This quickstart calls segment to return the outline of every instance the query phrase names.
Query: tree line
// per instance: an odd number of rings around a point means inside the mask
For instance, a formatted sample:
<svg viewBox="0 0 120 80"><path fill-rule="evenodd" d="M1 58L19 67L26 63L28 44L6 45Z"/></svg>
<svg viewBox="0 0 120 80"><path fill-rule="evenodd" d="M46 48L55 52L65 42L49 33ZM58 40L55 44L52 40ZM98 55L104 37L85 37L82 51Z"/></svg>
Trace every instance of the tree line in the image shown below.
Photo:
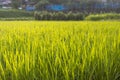
<svg viewBox="0 0 120 80"><path fill-rule="evenodd" d="M104 2L111 3L120 3L120 0L16 0L12 0L12 6L13 8L17 8L23 5L27 5L26 4L27 1L30 2L34 2L35 3L37 8L42 7L47 4L62 4L65 5L63 4L68 5L74 5L76 2L79 6L79 4L87 3L85 4L91 4L91 5L95 3L106 3Z"/></svg>

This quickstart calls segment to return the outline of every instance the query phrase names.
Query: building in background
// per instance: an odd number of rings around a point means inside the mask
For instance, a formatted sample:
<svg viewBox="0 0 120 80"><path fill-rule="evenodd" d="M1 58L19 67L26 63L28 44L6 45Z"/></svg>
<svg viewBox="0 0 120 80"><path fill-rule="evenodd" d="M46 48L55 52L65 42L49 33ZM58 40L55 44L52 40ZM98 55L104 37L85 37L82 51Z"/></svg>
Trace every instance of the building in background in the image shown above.
<svg viewBox="0 0 120 80"><path fill-rule="evenodd" d="M11 5L12 1L10 0L0 0L0 7L5 9L12 8Z"/></svg>
<svg viewBox="0 0 120 80"><path fill-rule="evenodd" d="M116 8L116 12L118 10L120 10L120 0L12 0L14 1L10 0L0 0L0 7L5 9L12 8L19 9L23 9L27 11L32 11L36 10L43 11L41 10L56 11L84 11L88 10L88 13L91 9L91 11L95 10L94 11L98 10L97 11L113 10L113 12ZM13 5L14 2L14 7ZM17 3L17 8L16 6ZM38 5L38 9L37 7Z"/></svg>
<svg viewBox="0 0 120 80"><path fill-rule="evenodd" d="M21 4L22 2L21 6L23 10L24 9L27 11L34 11L35 9L35 4L37 4L33 1L27 0L21 0Z"/></svg>

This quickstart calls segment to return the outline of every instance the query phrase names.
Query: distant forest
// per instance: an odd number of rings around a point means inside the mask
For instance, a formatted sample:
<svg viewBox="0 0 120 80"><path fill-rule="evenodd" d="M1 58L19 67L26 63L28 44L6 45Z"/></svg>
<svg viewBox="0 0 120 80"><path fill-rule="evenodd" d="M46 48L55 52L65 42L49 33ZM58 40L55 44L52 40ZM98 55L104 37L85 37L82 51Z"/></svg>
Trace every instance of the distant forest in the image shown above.
<svg viewBox="0 0 120 80"><path fill-rule="evenodd" d="M24 6L29 5L35 6L36 10L46 10L46 6L49 5L62 5L66 7L66 5L68 9L64 10L67 11L67 10L72 11L82 11L93 12L102 11L109 12L111 11L120 12L120 0L12 0L12 2L13 8L17 8L22 5L22 7L26 7Z"/></svg>

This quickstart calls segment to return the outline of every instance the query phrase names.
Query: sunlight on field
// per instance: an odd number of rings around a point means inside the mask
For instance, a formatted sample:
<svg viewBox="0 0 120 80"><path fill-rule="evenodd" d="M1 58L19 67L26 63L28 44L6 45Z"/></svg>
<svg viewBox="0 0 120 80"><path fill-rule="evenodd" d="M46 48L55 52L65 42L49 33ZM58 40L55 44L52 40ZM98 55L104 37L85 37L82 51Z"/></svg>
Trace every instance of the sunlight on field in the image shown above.
<svg viewBox="0 0 120 80"><path fill-rule="evenodd" d="M53 21L49 22L45 21L13 21L9 22L5 21L7 22L0 22L0 80L120 80L120 22L114 21L115 22L110 21L102 22L74 22L70 21L66 22L59 21L57 22Z"/></svg>

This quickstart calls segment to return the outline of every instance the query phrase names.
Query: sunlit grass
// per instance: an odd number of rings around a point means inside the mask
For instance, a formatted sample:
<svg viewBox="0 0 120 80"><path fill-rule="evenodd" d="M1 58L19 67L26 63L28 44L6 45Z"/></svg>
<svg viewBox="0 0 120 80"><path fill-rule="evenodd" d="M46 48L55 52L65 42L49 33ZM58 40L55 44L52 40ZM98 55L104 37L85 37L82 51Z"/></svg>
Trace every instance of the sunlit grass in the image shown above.
<svg viewBox="0 0 120 80"><path fill-rule="evenodd" d="M34 21L25 21L23 22L19 21L15 21L13 22L0 22L0 80L120 80L120 23L113 21L115 22L110 21L106 22L74 22L71 21L67 22L57 22L53 21L49 22L45 21L44 22Z"/></svg>

